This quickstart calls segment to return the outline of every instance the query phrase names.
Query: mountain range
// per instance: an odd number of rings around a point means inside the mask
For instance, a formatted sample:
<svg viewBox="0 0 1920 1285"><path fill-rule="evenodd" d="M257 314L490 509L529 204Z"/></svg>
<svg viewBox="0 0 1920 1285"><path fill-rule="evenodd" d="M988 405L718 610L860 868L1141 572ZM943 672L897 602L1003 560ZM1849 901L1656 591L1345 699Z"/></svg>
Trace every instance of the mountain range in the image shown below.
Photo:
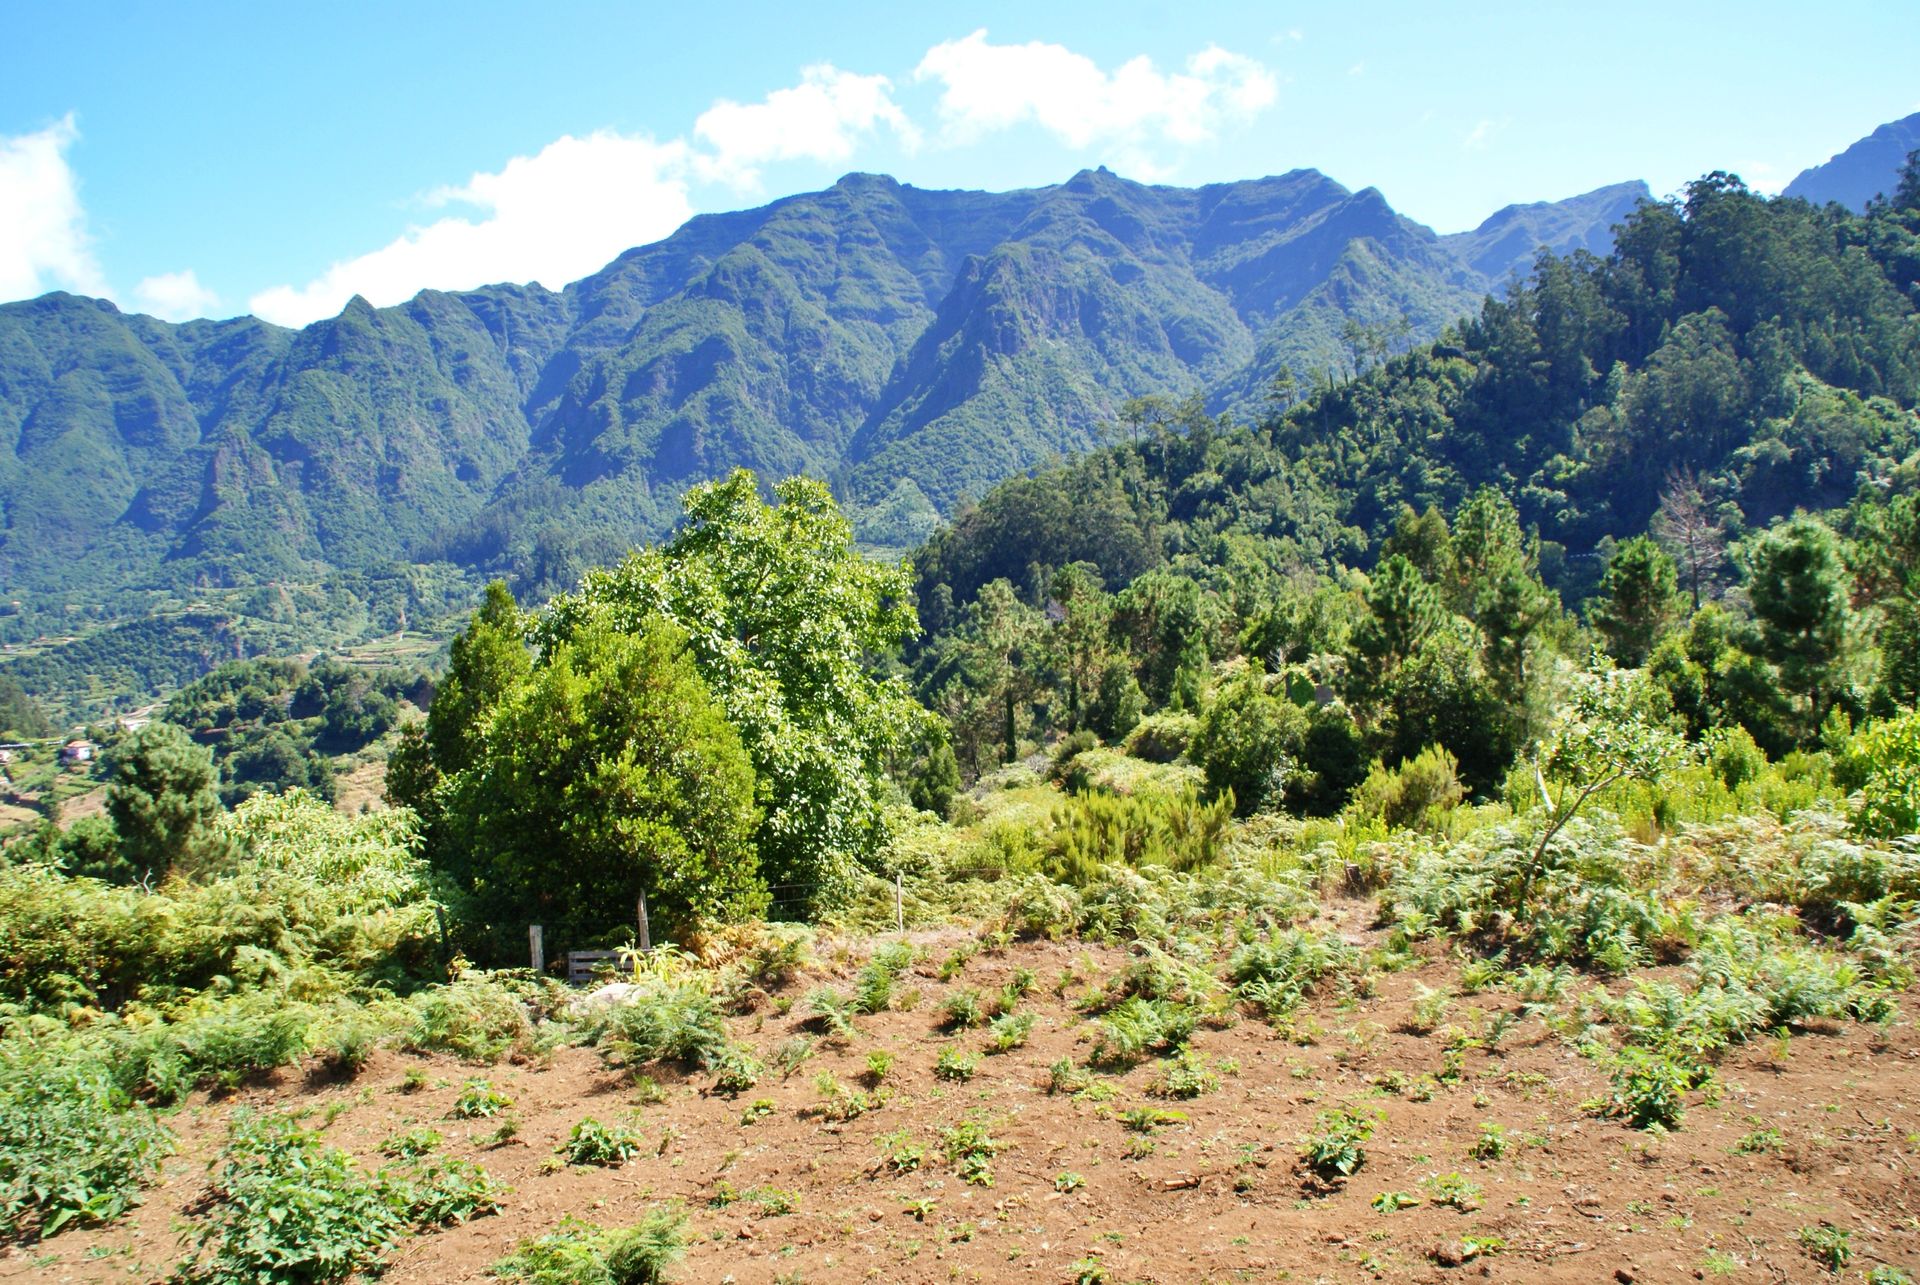
<svg viewBox="0 0 1920 1285"><path fill-rule="evenodd" d="M1314 170L1188 189L1135 183L1100 169L1051 187L1006 192L926 191L866 173L752 210L702 216L560 291L519 284L420 295L387 309L354 298L338 316L294 331L247 317L170 324L65 293L0 307L0 579L12 597L262 584L427 560L492 571L608 554L671 526L685 486L745 464L771 479L800 471L832 479L872 542L902 548L998 480L1090 443L1128 397L1203 394L1220 406L1255 402L1283 365L1300 378L1349 364L1356 324L1403 344L1429 338L1531 262L1538 249L1605 248L1611 228L1648 190L1626 183L1557 203L1509 207L1472 232L1444 237L1395 212L1376 189L1351 191Z"/></svg>
<svg viewBox="0 0 1920 1285"><path fill-rule="evenodd" d="M1783 191L1783 196L1803 198L1817 205L1835 201L1854 211L1861 212L1872 197L1891 193L1909 153L1920 149L1920 111L1881 126L1828 161L1801 172Z"/></svg>

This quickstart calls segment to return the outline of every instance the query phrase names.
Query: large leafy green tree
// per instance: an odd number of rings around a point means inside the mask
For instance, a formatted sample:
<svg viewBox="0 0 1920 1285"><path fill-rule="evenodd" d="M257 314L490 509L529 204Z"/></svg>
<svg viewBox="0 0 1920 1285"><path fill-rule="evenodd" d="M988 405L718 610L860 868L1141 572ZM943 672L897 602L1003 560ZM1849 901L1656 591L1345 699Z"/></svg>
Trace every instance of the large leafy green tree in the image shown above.
<svg viewBox="0 0 1920 1285"><path fill-rule="evenodd" d="M650 916L670 929L698 919L732 917L764 908L765 892L753 851L754 773L745 751L693 664L684 629L655 617L630 634L595 621L554 642L532 674L502 696L483 732L473 762L448 784L441 861L464 887L479 918L495 927L540 921L565 940L578 941L634 924L638 894L646 894Z"/></svg>
<svg viewBox="0 0 1920 1285"><path fill-rule="evenodd" d="M725 480L694 487L685 499L687 522L673 540L632 554L616 568L589 573L578 591L557 599L535 634L550 649L595 623L630 633L661 616L685 629L690 657L753 760L762 817L755 833L762 870L770 883L796 886L818 904L830 904L848 890L857 868L885 842L885 767L897 748L920 729L926 716L899 679L879 677L871 661L917 630L908 568L867 560L854 546L850 527L824 483L793 477L776 485L777 505L763 501L752 473L739 469Z"/></svg>

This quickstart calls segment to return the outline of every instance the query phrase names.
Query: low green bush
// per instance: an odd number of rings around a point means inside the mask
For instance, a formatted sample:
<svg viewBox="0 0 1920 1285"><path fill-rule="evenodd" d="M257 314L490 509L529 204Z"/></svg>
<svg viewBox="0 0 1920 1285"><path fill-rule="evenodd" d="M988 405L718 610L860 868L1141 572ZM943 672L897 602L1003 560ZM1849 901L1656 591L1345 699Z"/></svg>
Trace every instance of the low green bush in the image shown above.
<svg viewBox="0 0 1920 1285"><path fill-rule="evenodd" d="M719 1003L700 980L675 981L659 980L642 984L628 1001L615 1005L608 1013L600 1045L616 1062L631 1067L667 1061L711 1071L721 1063L730 1047Z"/></svg>
<svg viewBox="0 0 1920 1285"><path fill-rule="evenodd" d="M171 1137L144 1106L131 1102L104 1065L76 1048L11 1039L0 1045L0 1227L9 1236L52 1236L71 1224L105 1223L116 1218L135 1202L140 1185L154 1176L171 1146Z"/></svg>
<svg viewBox="0 0 1920 1285"><path fill-rule="evenodd" d="M1189 1006L1172 1001L1148 999L1134 996L1122 1002L1096 1021L1092 1055L1094 1062L1107 1066L1124 1067L1134 1065L1149 1053L1183 1047L1198 1025L1198 1013Z"/></svg>
<svg viewBox="0 0 1920 1285"><path fill-rule="evenodd" d="M617 1167L639 1153L642 1138L636 1133L620 1125L607 1125L592 1117L585 1117L574 1126L562 1151L570 1164Z"/></svg>
<svg viewBox="0 0 1920 1285"><path fill-rule="evenodd" d="M686 1214L676 1206L658 1206L629 1227L608 1230L568 1215L554 1232L521 1242L513 1254L493 1266L494 1275L535 1285L659 1285L667 1268L683 1257L689 1242Z"/></svg>
<svg viewBox="0 0 1920 1285"><path fill-rule="evenodd" d="M514 990L500 981L484 976L468 976L453 983L420 992L410 1001L416 1020L402 1043L408 1050L446 1052L472 1063L494 1063L532 1038L532 1024L524 1001Z"/></svg>
<svg viewBox="0 0 1920 1285"><path fill-rule="evenodd" d="M1239 947L1228 960L1227 973L1236 986L1236 995L1271 1017L1282 1017L1293 1009L1325 979L1357 972L1359 964L1358 951L1337 939L1302 929L1290 929Z"/></svg>
<svg viewBox="0 0 1920 1285"><path fill-rule="evenodd" d="M233 1116L227 1145L216 1162L209 1210L197 1227L191 1251L177 1272L181 1280L211 1285L256 1285L268 1281L293 1285L325 1285L377 1267L406 1227L407 1219L378 1180L362 1172L345 1152L325 1144L317 1131L304 1129L292 1114L242 1111Z"/></svg>

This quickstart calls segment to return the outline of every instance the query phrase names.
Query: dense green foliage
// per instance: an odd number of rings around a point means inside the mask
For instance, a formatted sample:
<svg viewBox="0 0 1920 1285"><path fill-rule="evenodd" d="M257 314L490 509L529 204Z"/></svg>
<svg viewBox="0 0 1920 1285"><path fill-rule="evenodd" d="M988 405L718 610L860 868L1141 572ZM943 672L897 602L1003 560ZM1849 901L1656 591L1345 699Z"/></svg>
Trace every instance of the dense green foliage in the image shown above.
<svg viewBox="0 0 1920 1285"><path fill-rule="evenodd" d="M1120 421L1138 440L989 494L907 568L864 558L826 486L790 477L767 503L751 473L688 488L683 528L532 611L495 584L453 646L438 696L393 752L390 809L347 817L304 790L262 790L227 810L216 787L244 779L207 748L297 724L311 748L365 747L425 685L331 663L235 662L179 693L164 718L110 743L107 817L18 837L0 859L0 1200L10 1241L121 1215L170 1145L160 1114L202 1088L228 1093L285 1066L349 1078L381 1047L485 1063L589 1043L657 1101L664 1066L731 1096L861 1036L870 1016L921 1004L921 978L947 985L930 1018L948 1040L931 1074L961 1085L1039 1037L1033 970L961 978L972 958L1023 937L1105 944L1105 953L1061 948L1060 1011L1078 1030L1048 1089L1100 1100L1136 1065L1149 1095L1193 1099L1239 1071L1200 1047L1210 1029L1243 1018L1318 1039L1308 1003L1366 1004L1386 973L1431 967L1514 998L1447 1026L1448 991L1415 987L1408 1028L1436 1046L1428 1097L1492 1075L1508 1027L1531 1022L1603 1091L1584 1110L1642 1129L1680 1129L1734 1048L1860 1022L1891 1029L1915 975L1916 597L1920 584L1907 241L1920 219L1920 163L1902 193L1862 217L1759 199L1713 177L1680 208L1642 206L1607 259L1552 260L1438 345L1372 361L1252 428L1231 428L1197 403L1135 402ZM204 1200L187 1210L183 1280L326 1282L375 1273L400 1238L492 1210L500 1189L424 1126L386 1140L384 1168L354 1160L297 1117L234 1112ZM683 1210L663 1206L620 1232L568 1220L497 1265L500 1275L560 1284L652 1282L696 1239ZM619 985L578 997L538 970L476 971L462 954L516 964L528 921L558 949L623 940L642 892L665 948L618 954ZM972 1114L940 1123L937 1151L887 1134L881 1163L901 1174L941 1157L963 1184L988 1186L1017 1137ZM1320 1192L1363 1170L1379 1113L1329 1101L1297 1144L1297 1173ZM580 1118L551 1163L622 1166L653 1149L651 1124ZM804 1115L838 1124L888 1106L894 1062L876 1050L862 1091L825 1072ZM813 963L814 926L726 922L760 915L855 929L943 926L961 945L936 966L906 941L839 939ZM516 1129L508 1095L475 1077L451 1101L452 1116ZM1112 1110L1138 1159L1186 1113L1139 1103ZM1838 437L1792 437L1809 399L1858 417ZM1431 1174L1425 1192L1466 1212L1483 1193L1460 1173ZM714 1196L790 1212L793 1193L720 1184ZM1498 1160L1506 1136L1492 1121L1468 1154ZM767 1001L791 1037L763 1048ZM1349 934L1354 900L1385 933ZM1373 1041L1356 1020L1342 1066Z"/></svg>
<svg viewBox="0 0 1920 1285"><path fill-rule="evenodd" d="M332 756L359 751L388 731L397 721L402 699L425 705L432 687L420 674L394 670L376 672L323 658L310 665L298 661L263 659L225 663L175 693L161 712L164 720L185 728L213 752L222 800L231 807L258 792L301 788L330 800L335 792Z"/></svg>
<svg viewBox="0 0 1920 1285"><path fill-rule="evenodd" d="M661 932L711 918L736 918L764 907L765 893L753 852L755 776L738 734L722 715L689 657L685 632L657 618L632 635L592 625L543 653L540 666L493 711L473 763L449 782L435 836L440 868L471 891L474 910L491 922L543 922L565 940L584 940L630 918L609 908L633 905L642 893Z"/></svg>
<svg viewBox="0 0 1920 1285"><path fill-rule="evenodd" d="M780 482L774 507L760 499L752 474L741 472L688 493L688 524L666 544L635 553L617 567L587 575L578 591L558 599L537 632L550 651L596 626L632 632L661 617L683 630L691 658L752 760L761 819L755 833L761 872L770 884L789 885L801 904L834 902L886 839L884 771L893 754L925 721L901 681L876 677L869 663L914 633L915 618L904 571L863 558L853 546L851 530L824 486L803 478Z"/></svg>

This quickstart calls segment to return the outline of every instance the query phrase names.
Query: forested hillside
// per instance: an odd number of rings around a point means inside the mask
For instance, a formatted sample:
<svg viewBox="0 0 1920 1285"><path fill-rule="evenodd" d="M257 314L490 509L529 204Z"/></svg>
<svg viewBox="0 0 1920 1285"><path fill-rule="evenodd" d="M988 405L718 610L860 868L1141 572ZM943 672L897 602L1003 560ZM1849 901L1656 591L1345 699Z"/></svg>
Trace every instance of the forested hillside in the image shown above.
<svg viewBox="0 0 1920 1285"><path fill-rule="evenodd" d="M923 191L868 174L758 209L703 217L560 291L503 285L376 309L357 299L338 316L293 333L249 318L170 325L66 294L0 307L0 578L23 603L12 624L54 633L47 610L96 610L113 594L194 592L281 582L303 586L430 561L500 573L543 595L672 524L686 486L743 465L772 478L802 472L834 481L872 541L903 549L964 498L1053 455L1085 448L1126 398L1150 392L1253 399L1274 367L1347 370L1360 329L1403 346L1438 332L1541 243L1567 247L1601 238L1631 199L1613 188L1524 218L1463 258L1369 189L1355 194L1313 171L1195 189L1143 186L1097 170L1050 188L998 193Z"/></svg>
<svg viewBox="0 0 1920 1285"><path fill-rule="evenodd" d="M1916 450L1920 448L1920 172L1910 168L1897 196L1862 215L1758 196L1718 173L1693 184L1680 205L1645 204L1622 226L1611 254L1542 258L1531 278L1428 346L1384 360L1305 399L1284 382L1273 390L1282 409L1258 426L1234 426L1195 403L1136 402L1123 421L1124 444L992 491L916 556L925 641L913 661L922 698L948 716L962 767L979 772L1058 731L1122 738L1152 708L1200 713L1209 671L1234 657L1253 666L1244 701L1258 698L1261 668L1295 674L1321 697L1285 714L1291 740L1266 763L1295 806L1338 807L1376 754L1391 763L1443 745L1473 791L1495 791L1551 704L1555 665L1578 661L1589 637L1630 665L1652 664L1695 733L1735 725L1774 755L1816 745L1825 721L1913 703L1919 666L1914 613Z"/></svg>

